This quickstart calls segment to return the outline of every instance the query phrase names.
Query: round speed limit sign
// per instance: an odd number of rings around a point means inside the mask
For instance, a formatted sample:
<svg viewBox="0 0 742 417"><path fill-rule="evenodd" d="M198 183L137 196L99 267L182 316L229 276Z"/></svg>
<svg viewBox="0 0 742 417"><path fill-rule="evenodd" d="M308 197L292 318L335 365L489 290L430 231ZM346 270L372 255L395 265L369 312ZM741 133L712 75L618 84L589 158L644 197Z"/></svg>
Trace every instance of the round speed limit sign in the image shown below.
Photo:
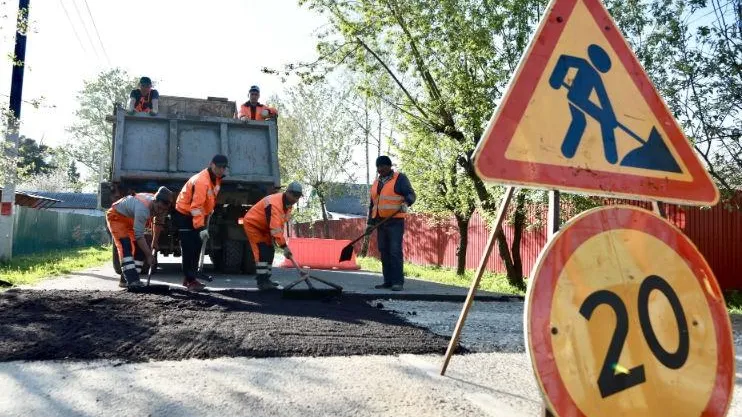
<svg viewBox="0 0 742 417"><path fill-rule="evenodd" d="M725 415L730 404L734 377L734 358L730 321L720 289L709 266L690 240L672 224L648 211L630 206L612 206L589 210L572 219L544 248L532 276L526 301L525 329L528 349L536 377L550 409L559 417L610 417L627 416L720 417Z"/></svg>

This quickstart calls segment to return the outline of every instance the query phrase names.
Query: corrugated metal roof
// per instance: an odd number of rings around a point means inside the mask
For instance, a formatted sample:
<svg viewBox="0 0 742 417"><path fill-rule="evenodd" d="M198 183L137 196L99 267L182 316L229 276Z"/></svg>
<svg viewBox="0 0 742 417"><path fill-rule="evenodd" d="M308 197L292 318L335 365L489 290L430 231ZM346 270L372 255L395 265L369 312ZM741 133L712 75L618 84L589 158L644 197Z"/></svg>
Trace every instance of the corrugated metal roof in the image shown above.
<svg viewBox="0 0 742 417"><path fill-rule="evenodd" d="M57 200L57 202L49 208L62 209L97 209L97 194L93 193L56 192L34 192L34 194L45 197Z"/></svg>
<svg viewBox="0 0 742 417"><path fill-rule="evenodd" d="M20 206L41 209L47 208L60 201L53 198L38 195L20 191L15 191L15 204ZM2 196L2 189L0 186L0 199Z"/></svg>

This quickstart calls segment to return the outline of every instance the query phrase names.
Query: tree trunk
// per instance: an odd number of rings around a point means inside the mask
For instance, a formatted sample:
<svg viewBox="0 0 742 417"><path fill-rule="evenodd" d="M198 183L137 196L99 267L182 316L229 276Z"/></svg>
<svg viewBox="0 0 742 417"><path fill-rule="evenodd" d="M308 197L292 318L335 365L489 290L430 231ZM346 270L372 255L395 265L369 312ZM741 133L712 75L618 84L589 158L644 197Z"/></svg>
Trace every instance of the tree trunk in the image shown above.
<svg viewBox="0 0 742 417"><path fill-rule="evenodd" d="M466 268L466 258L468 246L468 228L470 220L470 216L468 217L462 216L458 214L455 214L460 241L456 254L457 254L457 265L456 274L460 276L464 275Z"/></svg>
<svg viewBox="0 0 742 417"><path fill-rule="evenodd" d="M513 265L513 275L508 277L509 282L513 285L523 290L526 288L526 287L523 275L523 268L521 256L521 245L522 235L526 224L525 201L526 196L524 191L521 190L517 197L516 207L514 215L513 230L513 240L511 250Z"/></svg>
<svg viewBox="0 0 742 417"><path fill-rule="evenodd" d="M317 191L317 195L320 202L320 207L322 215L323 221L323 239L329 239L329 225L328 221L329 221L326 209L324 196L321 191Z"/></svg>

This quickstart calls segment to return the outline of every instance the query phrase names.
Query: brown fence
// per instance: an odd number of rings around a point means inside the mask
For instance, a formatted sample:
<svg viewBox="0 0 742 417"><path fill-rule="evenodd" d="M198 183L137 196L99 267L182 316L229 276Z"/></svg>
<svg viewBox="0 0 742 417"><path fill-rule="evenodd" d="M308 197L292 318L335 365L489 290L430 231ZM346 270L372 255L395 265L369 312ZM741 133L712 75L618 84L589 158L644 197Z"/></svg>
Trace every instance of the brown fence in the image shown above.
<svg viewBox="0 0 742 417"><path fill-rule="evenodd" d="M723 203L708 209L670 205L665 205L667 218L684 232L695 244L709 263L723 289L742 289L742 211L727 208ZM454 220L438 222L420 215L412 215L407 218L404 243L405 261L421 265L456 266L456 254L459 238ZM525 276L529 275L546 240L546 209L541 206L532 206L527 209L530 226L524 231L521 244L521 255ZM487 224L480 216L475 214L468 227L467 269L477 268L487 241L489 230ZM365 219L346 219L329 221L330 239L354 239L365 230ZM294 229L295 236L306 237L322 237L322 222L317 222L311 227L306 223L296 225ZM504 272L504 266L496 248L487 265L489 271ZM605 200L604 204L624 203L650 208L649 203L629 201ZM507 223L503 227L508 242L512 242L513 226ZM374 232L370 245L369 256L378 257ZM576 213L568 207L562 210L561 219L569 219ZM360 241L356 246L356 251L360 251Z"/></svg>

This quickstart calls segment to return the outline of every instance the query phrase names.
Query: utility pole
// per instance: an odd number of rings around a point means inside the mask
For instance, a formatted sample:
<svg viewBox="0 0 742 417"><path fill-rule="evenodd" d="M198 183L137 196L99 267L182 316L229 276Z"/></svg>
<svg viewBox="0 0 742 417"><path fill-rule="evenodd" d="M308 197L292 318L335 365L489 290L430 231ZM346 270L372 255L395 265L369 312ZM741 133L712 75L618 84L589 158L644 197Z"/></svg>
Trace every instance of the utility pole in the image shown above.
<svg viewBox="0 0 742 417"><path fill-rule="evenodd" d="M12 80L6 138L7 144L5 151L7 156L14 161L17 154L21 112L23 79L25 67L26 35L28 31L29 19L29 6L30 0L19 0L15 46L13 60ZM0 202L0 261L10 261L12 257L12 252L14 221L15 188L16 174L14 162L8 168Z"/></svg>

